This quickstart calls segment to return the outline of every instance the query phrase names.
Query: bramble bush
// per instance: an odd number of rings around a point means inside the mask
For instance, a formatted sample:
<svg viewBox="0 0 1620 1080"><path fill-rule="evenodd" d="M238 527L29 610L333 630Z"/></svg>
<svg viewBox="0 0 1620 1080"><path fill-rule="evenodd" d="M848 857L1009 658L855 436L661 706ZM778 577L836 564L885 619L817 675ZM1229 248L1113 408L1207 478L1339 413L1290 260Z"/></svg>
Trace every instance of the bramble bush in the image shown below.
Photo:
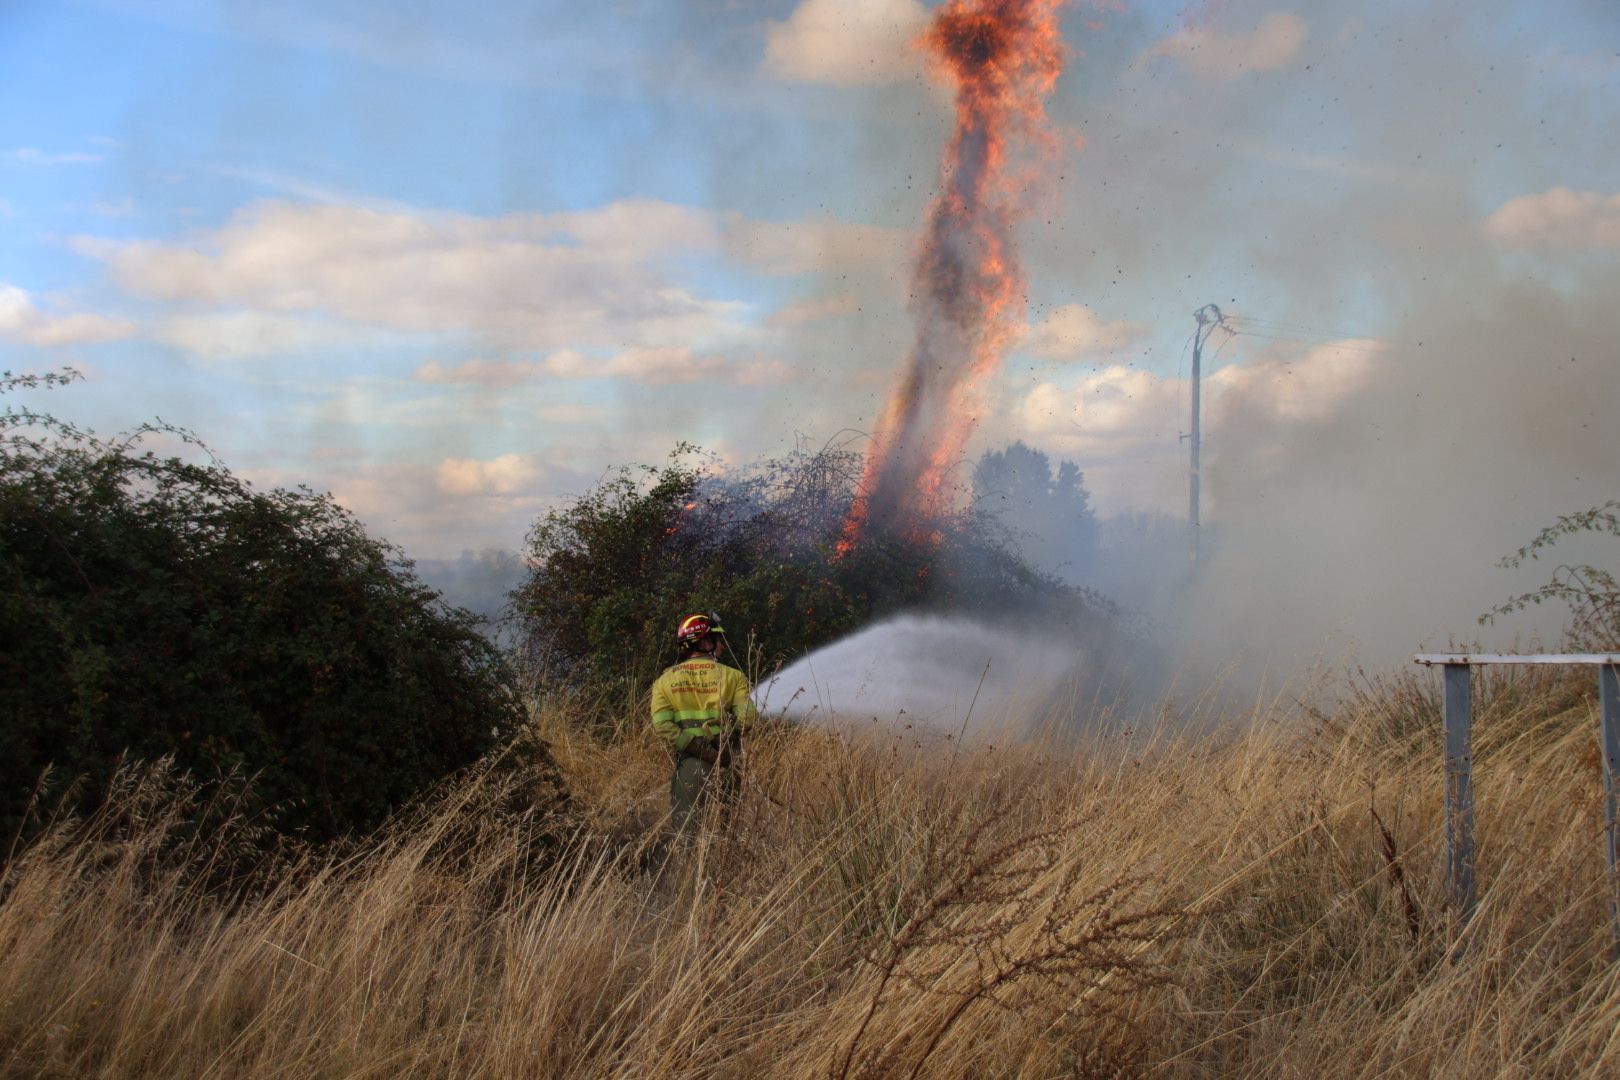
<svg viewBox="0 0 1620 1080"><path fill-rule="evenodd" d="M525 717L506 659L478 632L476 616L447 606L419 580L399 550L373 537L329 496L304 489L258 491L213 460L187 433L160 424L109 442L46 415L8 409L0 415L0 736L7 750L0 768L0 803L8 836L25 829L25 807L52 801L34 786L47 768L64 791L78 779L73 806L93 807L124 756L153 760L168 755L203 782L234 775L252 775L255 797L275 809L276 826L319 840L365 827L515 734ZM3 375L0 391L67 383L74 374L18 377ZM141 447L184 438L201 463Z"/></svg>

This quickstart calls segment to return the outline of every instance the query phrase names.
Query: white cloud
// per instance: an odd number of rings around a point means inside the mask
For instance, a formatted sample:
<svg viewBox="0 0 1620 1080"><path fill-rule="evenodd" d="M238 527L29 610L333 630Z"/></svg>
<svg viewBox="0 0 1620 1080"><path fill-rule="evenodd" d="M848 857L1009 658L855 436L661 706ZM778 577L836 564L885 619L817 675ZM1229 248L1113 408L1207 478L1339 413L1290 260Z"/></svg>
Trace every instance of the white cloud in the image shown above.
<svg viewBox="0 0 1620 1080"><path fill-rule="evenodd" d="M252 311L228 311L169 317L158 324L153 333L154 338L206 359L235 360L270 354L284 355L353 344L363 336L354 329L320 320Z"/></svg>
<svg viewBox="0 0 1620 1080"><path fill-rule="evenodd" d="M1520 249L1539 247L1562 249L1620 249L1620 193L1609 195L1559 186L1540 193L1517 197L1502 205L1486 219L1485 231L1495 241L1505 247Z"/></svg>
<svg viewBox="0 0 1620 1080"><path fill-rule="evenodd" d="M79 251L106 260L115 279L129 291L156 300L212 304L281 313L320 313L360 325L414 333L461 332L524 347L646 344L656 339L701 341L737 336L745 305L702 297L665 278L651 262L684 244L718 244L705 216L659 203L616 204L591 213L490 218L269 202L248 207L223 228L176 243L77 240Z"/></svg>
<svg viewBox="0 0 1620 1080"><path fill-rule="evenodd" d="M1244 139L1233 139L1230 143L1232 149L1243 155L1273 164L1342 179L1388 185L1418 191L1450 190L1451 179L1438 170L1409 167L1371 160L1361 160L1341 155L1313 154L1262 142Z"/></svg>
<svg viewBox="0 0 1620 1080"><path fill-rule="evenodd" d="M1318 423L1334 417L1344 406L1345 402L1368 388L1384 366L1386 347L1375 341L1347 340L1315 346L1298 358L1276 359L1229 365L1214 373L1209 380L1210 404L1212 421L1249 423L1258 418L1268 425Z"/></svg>
<svg viewBox="0 0 1620 1080"><path fill-rule="evenodd" d="M488 402L469 401L465 396L439 393L410 393L408 386L397 381L378 377L341 379L325 384L306 382L301 384L309 393L322 395L318 400L299 404L288 414L296 420L349 429L358 428L412 430L423 433L414 437L415 441L437 438L450 432L487 429L491 422L492 413Z"/></svg>
<svg viewBox="0 0 1620 1080"><path fill-rule="evenodd" d="M412 374L415 381L444 384L468 384L501 389L548 378L569 380L620 379L646 385L665 385L714 379L734 385L752 386L779 383L793 378L793 370L784 363L772 358L729 359L723 356L700 353L689 347L635 347L605 356L594 356L570 349L556 350L540 360L489 360L474 358L449 367L436 360L425 363Z"/></svg>
<svg viewBox="0 0 1620 1080"><path fill-rule="evenodd" d="M813 297L786 305L772 313L766 320L768 326L781 328L796 327L854 314L860 309L860 300L854 293L843 293L833 295Z"/></svg>
<svg viewBox="0 0 1620 1080"><path fill-rule="evenodd" d="M36 305L28 292L14 285L0 283L0 337L45 347L96 343L133 336L135 325L125 320L89 313L52 314L42 310Z"/></svg>
<svg viewBox="0 0 1620 1080"><path fill-rule="evenodd" d="M607 406L584 403L558 403L542 406L534 411L535 418L549 424L568 425L600 424L612 419L613 413Z"/></svg>
<svg viewBox="0 0 1620 1080"><path fill-rule="evenodd" d="M1072 383L1042 382L1031 388L1012 410L1010 430L1048 451L1080 462L1101 507L1108 512L1149 508L1173 510L1185 494L1178 436L1188 430L1189 380L1167 378L1125 365L1110 365ZM1247 439L1272 443L1256 449L1260 459L1285 453L1289 430L1330 420L1373 385L1386 365L1383 348L1368 341L1346 341L1322 345L1286 359L1259 359L1226 365L1210 376L1205 388L1205 434L1215 450L1228 432L1242 432Z"/></svg>
<svg viewBox="0 0 1620 1080"><path fill-rule="evenodd" d="M529 217L536 235L551 240L564 236L604 257L622 261L638 261L654 255L676 251L709 249L717 244L717 221L710 212L650 199L628 199L614 202L592 210Z"/></svg>
<svg viewBox="0 0 1620 1080"><path fill-rule="evenodd" d="M1116 353L1145 338L1150 331L1148 326L1123 320L1105 321L1090 308L1079 304L1066 304L1052 309L1045 319L1029 328L1023 347L1038 357L1052 360L1069 361Z"/></svg>
<svg viewBox="0 0 1620 1080"><path fill-rule="evenodd" d="M13 217L15 212L12 204L4 198L0 198L0 217Z"/></svg>
<svg viewBox="0 0 1620 1080"><path fill-rule="evenodd" d="M800 274L848 262L889 258L902 248L895 231L837 222L767 223L649 200L626 200L588 211L553 214L515 214L492 218L351 206L261 202L245 208L222 228L169 243L76 238L76 251L105 261L117 283L143 298L280 314L318 314L353 324L410 333L460 333L512 348L651 348L672 340L707 347L750 340L758 334L747 303L703 295L676 277L678 256L731 257L767 274Z"/></svg>
<svg viewBox="0 0 1620 1080"><path fill-rule="evenodd" d="M1610 81L1620 75L1620 52L1602 49L1579 53L1570 53L1557 45L1544 50L1536 57L1537 67L1542 70L1549 70L1568 79L1577 81L1598 83Z"/></svg>
<svg viewBox="0 0 1620 1080"><path fill-rule="evenodd" d="M1085 472L1086 484L1100 513L1109 514L1135 510L1174 511L1186 495L1181 483L1177 442L1179 405L1185 401L1183 383L1119 364L1090 373L1077 383L1042 382L1033 387L1013 409L1009 436L1020 437L1059 457L1077 461Z"/></svg>
<svg viewBox="0 0 1620 1080"><path fill-rule="evenodd" d="M726 220L719 239L727 253L762 273L782 275L808 274L831 268L865 264L890 264L898 269L910 255L915 234L908 230L832 221L762 222L732 216Z"/></svg>
<svg viewBox="0 0 1620 1080"><path fill-rule="evenodd" d="M1041 382L1030 390L1018 408L1018 423L1039 442L1069 455L1088 457L1125 452L1145 441L1160 441L1176 432L1178 402L1186 392L1183 383L1122 365L1113 365L1085 376L1076 385L1064 386L1049 382Z"/></svg>
<svg viewBox="0 0 1620 1080"><path fill-rule="evenodd" d="M35 147L23 147L9 150L3 155L10 160L27 165L47 166L77 164L93 164L103 160L102 155L83 152L47 152Z"/></svg>
<svg viewBox="0 0 1620 1080"><path fill-rule="evenodd" d="M1105 452L1112 446L1149 440L1160 441L1185 429L1188 421L1181 415L1191 397L1187 379L1166 378L1132 367L1113 365L1088 374L1069 386L1043 381L1030 390L1021 404L1018 418L1031 433L1063 440L1067 452L1086 454ZM1269 425L1317 422L1334 415L1346 400L1369 386L1384 362L1384 348L1372 341L1350 340L1315 346L1299 356L1227 364L1207 378L1205 404L1211 424L1259 420Z"/></svg>
<svg viewBox="0 0 1620 1080"><path fill-rule="evenodd" d="M453 457L423 462L378 456L375 447L325 446L294 454L264 455L258 464L245 462L241 453L231 453L232 470L258 487L306 485L318 491L327 489L341 505L361 516L371 534L402 545L413 557L453 556L462 549L511 548L561 490L585 487L598 473L583 475L551 460L545 452L517 456L536 470L530 481L508 495L492 491L524 468L496 465L491 471L452 465L445 473L451 487L467 483L471 490L447 491L441 486L441 466L463 459Z"/></svg>
<svg viewBox="0 0 1620 1080"><path fill-rule="evenodd" d="M1273 71L1284 67L1297 55L1307 36L1307 25L1299 15L1285 12L1275 12L1265 16L1254 30L1246 33L1228 33L1198 28L1184 28L1151 48L1145 56L1175 58L1189 72L1204 77L1231 79L1247 73Z"/></svg>
<svg viewBox="0 0 1620 1080"><path fill-rule="evenodd" d="M510 495L519 493L531 487L540 476L540 469L534 461L520 454L506 454L487 461L474 458L446 458L437 469L437 489L447 495L462 497L476 495Z"/></svg>
<svg viewBox="0 0 1620 1080"><path fill-rule="evenodd" d="M449 367L437 360L428 361L413 372L413 381L441 384L466 384L492 388L506 388L532 381L547 374L545 364L539 361L508 361L471 358Z"/></svg>
<svg viewBox="0 0 1620 1080"><path fill-rule="evenodd" d="M737 362L720 356L701 354L688 347L662 347L658 348L632 348L603 359L589 357L571 350L562 350L547 357L543 363L545 372L555 377L569 379L622 379L648 385L674 384L710 380L737 385L756 386L783 382L792 378L792 370L785 364L772 358L760 358Z"/></svg>
<svg viewBox="0 0 1620 1080"><path fill-rule="evenodd" d="M913 77L922 69L913 44L927 23L927 9L917 0L802 0L786 20L769 26L763 69L768 74L785 81L826 83L842 86L889 83Z"/></svg>

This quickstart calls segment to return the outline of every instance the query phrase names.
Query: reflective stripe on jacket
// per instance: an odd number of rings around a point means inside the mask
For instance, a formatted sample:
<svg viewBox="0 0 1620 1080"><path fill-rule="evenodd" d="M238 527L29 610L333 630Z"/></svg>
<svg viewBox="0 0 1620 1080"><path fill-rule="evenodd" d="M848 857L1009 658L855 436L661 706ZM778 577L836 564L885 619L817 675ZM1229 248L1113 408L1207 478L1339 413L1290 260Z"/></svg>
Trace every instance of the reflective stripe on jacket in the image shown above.
<svg viewBox="0 0 1620 1080"><path fill-rule="evenodd" d="M746 730L756 714L746 679L742 673L709 657L692 657L667 669L654 683L651 696L652 723L658 734L680 752L697 736L718 737L729 727Z"/></svg>

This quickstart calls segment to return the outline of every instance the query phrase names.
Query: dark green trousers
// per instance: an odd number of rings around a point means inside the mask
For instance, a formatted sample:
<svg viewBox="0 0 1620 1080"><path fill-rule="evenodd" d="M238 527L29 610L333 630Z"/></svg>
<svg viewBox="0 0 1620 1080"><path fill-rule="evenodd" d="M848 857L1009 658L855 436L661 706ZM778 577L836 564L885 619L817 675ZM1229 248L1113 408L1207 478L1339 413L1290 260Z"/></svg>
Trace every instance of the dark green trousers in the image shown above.
<svg viewBox="0 0 1620 1080"><path fill-rule="evenodd" d="M728 803L735 798L738 786L737 773L730 767L712 765L698 757L682 756L677 759L671 783L671 820L675 829L683 832L695 827L707 805L713 802Z"/></svg>

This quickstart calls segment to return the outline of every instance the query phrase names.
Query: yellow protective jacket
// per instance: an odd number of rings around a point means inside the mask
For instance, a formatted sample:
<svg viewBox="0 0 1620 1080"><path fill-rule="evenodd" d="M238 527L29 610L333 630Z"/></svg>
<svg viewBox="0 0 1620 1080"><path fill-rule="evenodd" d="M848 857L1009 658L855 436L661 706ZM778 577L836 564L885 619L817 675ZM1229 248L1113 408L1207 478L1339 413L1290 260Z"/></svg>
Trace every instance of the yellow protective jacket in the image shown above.
<svg viewBox="0 0 1620 1080"><path fill-rule="evenodd" d="M746 679L741 672L706 656L693 656L667 669L654 683L651 695L652 722L657 733L680 753L696 736L717 737L729 729L747 730L756 713Z"/></svg>

